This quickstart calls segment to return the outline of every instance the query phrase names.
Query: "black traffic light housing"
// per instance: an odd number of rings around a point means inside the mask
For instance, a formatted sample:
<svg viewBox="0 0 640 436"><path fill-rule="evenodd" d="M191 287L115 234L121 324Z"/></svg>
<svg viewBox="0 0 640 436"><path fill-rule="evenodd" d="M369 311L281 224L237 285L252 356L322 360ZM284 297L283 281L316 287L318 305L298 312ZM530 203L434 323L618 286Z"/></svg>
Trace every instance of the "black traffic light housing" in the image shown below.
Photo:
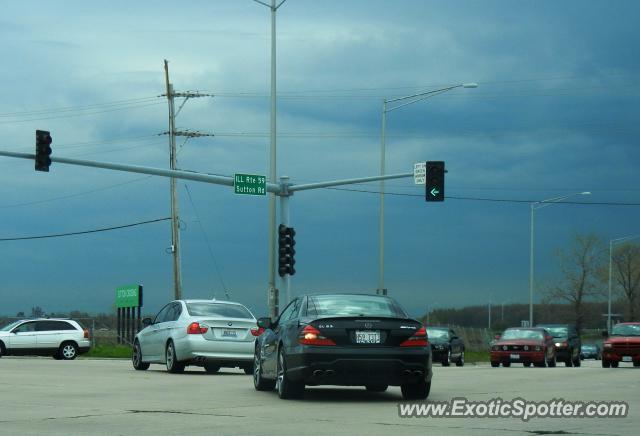
<svg viewBox="0 0 640 436"><path fill-rule="evenodd" d="M295 231L292 227L288 227L281 223L278 228L279 239L278 260L278 272L281 277L287 275L294 275L296 271L294 267L295 263L294 254L295 256Z"/></svg>
<svg viewBox="0 0 640 436"><path fill-rule="evenodd" d="M426 179L425 188L426 186L425 198L427 202L444 201L445 197L445 161L426 161Z"/></svg>
<svg viewBox="0 0 640 436"><path fill-rule="evenodd" d="M35 171L41 171L48 172L51 164L50 156L52 152L51 146L52 138L49 131L36 130L36 139L35 162Z"/></svg>

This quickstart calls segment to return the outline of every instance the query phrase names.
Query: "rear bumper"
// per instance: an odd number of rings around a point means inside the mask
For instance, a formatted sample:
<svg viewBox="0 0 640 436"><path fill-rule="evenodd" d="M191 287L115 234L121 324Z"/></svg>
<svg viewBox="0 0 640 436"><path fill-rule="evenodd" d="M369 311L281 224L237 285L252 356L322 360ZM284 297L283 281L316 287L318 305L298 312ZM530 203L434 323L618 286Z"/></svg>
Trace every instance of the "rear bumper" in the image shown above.
<svg viewBox="0 0 640 436"><path fill-rule="evenodd" d="M330 385L359 386L373 384L389 385L396 386L421 380L430 381L432 377L431 362L431 354L429 348L405 349L396 348L391 350L371 348L365 349L355 349L332 347L323 347L303 346L299 348L299 352L287 353L287 376L294 381L302 381L306 384L313 385Z"/></svg>
<svg viewBox="0 0 640 436"><path fill-rule="evenodd" d="M520 363L541 363L545 361L545 351L491 351L490 356L490 361L493 363L503 363L507 362Z"/></svg>
<svg viewBox="0 0 640 436"><path fill-rule="evenodd" d="M189 335L174 341L177 359L180 361L198 364L204 364L210 362L222 363L226 362L230 363L246 363L253 362L254 356L254 340L250 341L216 341L204 339L201 335Z"/></svg>

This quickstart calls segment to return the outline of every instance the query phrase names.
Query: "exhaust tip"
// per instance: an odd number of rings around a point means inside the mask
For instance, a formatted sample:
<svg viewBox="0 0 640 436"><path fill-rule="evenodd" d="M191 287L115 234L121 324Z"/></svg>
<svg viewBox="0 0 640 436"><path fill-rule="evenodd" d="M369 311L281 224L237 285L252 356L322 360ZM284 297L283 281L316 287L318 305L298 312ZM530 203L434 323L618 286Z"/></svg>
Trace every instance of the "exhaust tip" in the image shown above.
<svg viewBox="0 0 640 436"><path fill-rule="evenodd" d="M332 376L335 375L335 371L333 370L328 370L324 373L328 376Z"/></svg>
<svg viewBox="0 0 640 436"><path fill-rule="evenodd" d="M404 370L403 373L404 376L409 376L411 375L411 371L409 370Z"/></svg>
<svg viewBox="0 0 640 436"><path fill-rule="evenodd" d="M323 374L324 376L324 371L322 370L314 370L313 372L313 376L318 377L322 376Z"/></svg>
<svg viewBox="0 0 640 436"><path fill-rule="evenodd" d="M414 370L413 373L414 376L418 376L419 377L423 375L423 371L419 370Z"/></svg>

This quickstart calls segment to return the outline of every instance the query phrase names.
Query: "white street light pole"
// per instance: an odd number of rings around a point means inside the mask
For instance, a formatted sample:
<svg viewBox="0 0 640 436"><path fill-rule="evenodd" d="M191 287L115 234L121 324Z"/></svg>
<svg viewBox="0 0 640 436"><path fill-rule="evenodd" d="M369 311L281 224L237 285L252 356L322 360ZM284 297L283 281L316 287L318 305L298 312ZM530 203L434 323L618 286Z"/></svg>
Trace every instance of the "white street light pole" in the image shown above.
<svg viewBox="0 0 640 436"><path fill-rule="evenodd" d="M608 288L608 299L607 322L607 330L610 331L612 326L611 320L612 316L612 253L614 244L635 239L640 237L640 233L639 235L632 235L614 239L610 240L609 249L609 265Z"/></svg>
<svg viewBox="0 0 640 436"><path fill-rule="evenodd" d="M479 85L475 83L465 83L451 86L436 90L428 91L402 97L389 100L385 99L383 102L382 112L381 133L380 168L380 176L385 176L386 142L386 114L402 107L413 104L433 96L458 88L475 88ZM388 290L384 287L384 200L385 180L380 180L380 198L379 221L379 273L377 294L386 295ZM390 108L386 107L390 103L403 102Z"/></svg>
<svg viewBox="0 0 640 436"><path fill-rule="evenodd" d="M576 195L590 195L591 193L587 191L583 192L574 193L563 196L530 203L530 261L529 294L529 326L533 327L533 298L534 276L534 211Z"/></svg>
<svg viewBox="0 0 640 436"><path fill-rule="evenodd" d="M277 183L276 162L276 11L284 4L286 0L281 0L276 6L276 0L271 0L271 5L259 0L252 0L255 2L267 7L271 10L271 100L270 133L269 170L268 183ZM270 309L270 318L275 319L278 315L279 307L278 298L279 300L278 291L275 286L275 278L276 262L275 258L276 234L275 230L276 226L276 197L274 193L269 193L268 206L268 302Z"/></svg>

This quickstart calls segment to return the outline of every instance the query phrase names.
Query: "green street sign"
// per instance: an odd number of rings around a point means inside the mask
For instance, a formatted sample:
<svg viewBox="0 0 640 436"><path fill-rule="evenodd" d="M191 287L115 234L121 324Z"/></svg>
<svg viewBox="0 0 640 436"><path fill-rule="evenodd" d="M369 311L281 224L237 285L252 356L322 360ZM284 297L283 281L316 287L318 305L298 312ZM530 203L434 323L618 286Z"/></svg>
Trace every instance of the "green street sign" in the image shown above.
<svg viewBox="0 0 640 436"><path fill-rule="evenodd" d="M236 194L249 195L266 195L266 177L261 175L241 174L236 173L234 177L234 191Z"/></svg>
<svg viewBox="0 0 640 436"><path fill-rule="evenodd" d="M124 285L116 288L116 308L141 307L142 305L142 285Z"/></svg>

